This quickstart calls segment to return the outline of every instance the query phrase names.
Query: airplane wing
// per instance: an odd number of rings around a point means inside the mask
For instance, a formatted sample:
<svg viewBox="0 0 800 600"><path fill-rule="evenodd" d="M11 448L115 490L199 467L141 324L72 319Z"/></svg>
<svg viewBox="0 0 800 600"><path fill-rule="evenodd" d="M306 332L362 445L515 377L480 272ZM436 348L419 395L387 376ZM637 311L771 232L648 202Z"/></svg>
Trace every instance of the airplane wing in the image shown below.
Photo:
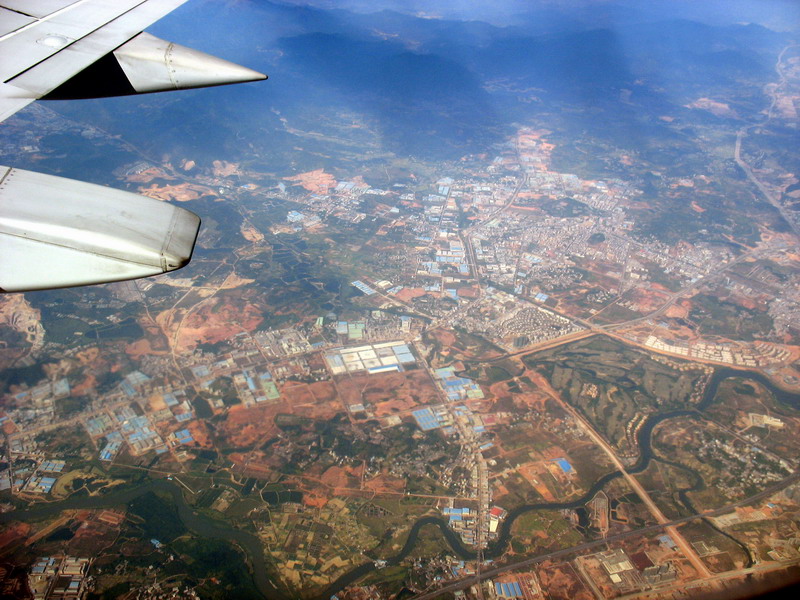
<svg viewBox="0 0 800 600"><path fill-rule="evenodd" d="M266 79L263 74L195 50L145 34L142 30L182 4L187 0L0 0L0 122L35 100L106 97L211 86ZM189 263L200 221L194 213L146 197L81 182L0 166L0 291L25 291L117 281L172 271Z"/></svg>

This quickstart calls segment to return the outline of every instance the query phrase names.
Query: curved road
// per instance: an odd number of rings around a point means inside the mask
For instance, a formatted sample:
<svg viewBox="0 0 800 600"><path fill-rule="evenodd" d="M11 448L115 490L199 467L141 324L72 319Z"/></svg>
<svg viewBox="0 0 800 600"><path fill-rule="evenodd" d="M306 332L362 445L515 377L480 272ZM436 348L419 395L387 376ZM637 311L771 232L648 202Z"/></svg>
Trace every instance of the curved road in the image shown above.
<svg viewBox="0 0 800 600"><path fill-rule="evenodd" d="M15 520L55 515L63 510L108 508L126 504L148 492L160 492L169 494L177 507L179 516L188 529L197 535L234 543L245 552L256 587L265 598L284 600L287 596L271 581L260 538L253 534L197 513L187 504L180 487L173 481L161 479L99 497L73 497L60 501L38 504L30 508L0 513L0 524ZM498 558L502 556L512 537L511 531L513 524L518 517L530 511L572 509L582 507L612 480L645 471L653 458L652 431L663 421L683 416L698 417L713 402L720 382L731 377L754 379L769 388L780 402L800 408L800 396L777 388L763 374L750 372L745 373L731 369L718 369L706 388L703 400L693 409L672 411L650 417L636 434L641 453L636 463L627 469L620 468L599 478L582 497L568 502L546 502L522 506L510 512L502 524L498 539L485 550L484 558ZM735 507L753 502L768 496L800 479L799 472L756 495L718 509L671 520L662 517L657 524L592 541L511 564L482 571L479 578L473 577L459 581L419 597L423 599L433 598L445 592L465 588L477 582L509 570L578 552L631 536L666 530L694 519L724 514ZM439 528L454 553L465 559L475 559L475 550L465 546L443 518L432 516L417 519L401 551L386 561L388 567L400 564L415 547L420 531L425 527L434 526ZM339 590L375 570L374 562L369 561L355 568L338 578L319 596L319 600L327 600Z"/></svg>

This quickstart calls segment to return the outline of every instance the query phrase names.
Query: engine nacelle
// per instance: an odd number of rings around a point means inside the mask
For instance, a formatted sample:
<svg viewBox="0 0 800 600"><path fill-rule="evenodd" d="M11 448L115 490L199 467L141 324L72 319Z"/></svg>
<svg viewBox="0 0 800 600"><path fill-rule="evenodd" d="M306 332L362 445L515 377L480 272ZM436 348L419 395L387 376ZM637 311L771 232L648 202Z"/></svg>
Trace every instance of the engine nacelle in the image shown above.
<svg viewBox="0 0 800 600"><path fill-rule="evenodd" d="M268 79L264 74L197 50L169 42L143 32L94 63L43 97L46 100L97 98L206 87Z"/></svg>
<svg viewBox="0 0 800 600"><path fill-rule="evenodd" d="M15 292L85 285L139 278L173 271L187 264L191 257L200 224L200 218L190 211L141 195L60 177L0 166L0 291Z"/></svg>

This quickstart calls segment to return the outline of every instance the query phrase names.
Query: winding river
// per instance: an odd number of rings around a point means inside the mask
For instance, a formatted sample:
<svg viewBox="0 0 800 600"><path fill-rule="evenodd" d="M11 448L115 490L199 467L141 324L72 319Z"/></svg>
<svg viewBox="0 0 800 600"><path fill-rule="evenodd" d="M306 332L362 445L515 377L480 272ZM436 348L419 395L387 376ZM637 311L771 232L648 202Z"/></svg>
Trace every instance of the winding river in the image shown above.
<svg viewBox="0 0 800 600"><path fill-rule="evenodd" d="M76 509L99 509L116 507L127 504L133 500L149 492L168 493L176 505L179 517L186 527L193 533L201 537L221 540L238 545L246 553L254 583L263 596L270 599L285 600L286 596L272 582L263 554L263 545L257 536L248 532L234 528L223 522L196 513L186 502L181 489L175 481L160 479L98 497L73 497L60 501L36 505L31 508L0 513L0 523L29 518L56 516L62 511Z"/></svg>
<svg viewBox="0 0 800 600"><path fill-rule="evenodd" d="M627 470L629 474L637 474L646 470L653 459L652 434L656 426L666 420L682 417L699 418L714 401L720 384L727 378L745 378L761 383L773 393L779 402L800 409L800 394L788 392L776 387L764 374L727 368L718 368L705 388L703 397L696 408L670 411L649 417L636 434L640 452L636 463ZM526 513L536 510L551 510L574 509L582 507L610 482L622 476L621 471L613 471L599 478L583 496L568 502L547 502L524 505L510 511L500 527L498 537L484 552L484 557L490 559L499 558L505 551L511 539L511 530L516 519ZM444 519L437 517L426 517L417 521L411 530L404 546L398 554L387 561L387 565L398 565L414 548L421 529L430 525L439 527L453 552L463 559L475 558L475 551L467 548L449 527ZM372 563L365 563L337 579L319 596L319 600L328 600L334 593L376 569ZM683 466L698 478L691 490L682 490L681 501L690 501L684 492L694 490L703 480L692 470ZM745 549L749 562L753 562L750 553ZM740 542L732 538L740 546Z"/></svg>
<svg viewBox="0 0 800 600"><path fill-rule="evenodd" d="M174 481L154 480L142 485L97 497L68 498L62 501L36 505L30 508L0 513L0 523L29 518L53 516L64 510L108 508L123 505L150 491L168 493L177 507L179 516L188 529L198 536L233 542L245 551L256 587L265 598L283 600L287 596L271 581L261 542L254 534L232 527L226 523L196 513L186 502L181 489ZM729 378L751 379L761 384L772 392L780 403L800 410L800 394L786 391L777 387L762 374L728 368L718 368L707 385L701 402L693 409L676 410L649 417L637 433L640 454L636 463L627 470L631 475L643 472L653 459L652 432L663 421L680 417L700 418L716 397L720 383ZM623 475L619 470L600 477L582 497L568 502L545 502L520 506L509 513L501 526L498 537L484 552L484 558L499 558L510 542L512 527L517 518L529 511L573 509L582 507L611 481ZM421 530L429 526L438 527L454 553L464 559L475 558L475 551L465 546L443 518L428 515L415 522L402 549L397 554L386 561L388 566L398 565L408 556L415 546ZM375 570L373 562L366 562L341 576L319 595L319 600L327 600L339 590ZM688 501L688 497L683 493L681 501Z"/></svg>

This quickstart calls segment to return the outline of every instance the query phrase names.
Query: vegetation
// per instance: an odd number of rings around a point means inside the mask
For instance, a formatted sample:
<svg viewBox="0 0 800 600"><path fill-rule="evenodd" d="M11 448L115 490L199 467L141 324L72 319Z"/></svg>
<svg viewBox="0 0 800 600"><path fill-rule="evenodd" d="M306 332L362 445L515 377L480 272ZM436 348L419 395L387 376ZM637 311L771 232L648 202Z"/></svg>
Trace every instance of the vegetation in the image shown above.
<svg viewBox="0 0 800 600"><path fill-rule="evenodd" d="M600 336L596 336L555 350L541 352L525 358L526 365L543 373L563 398L578 409L615 446L627 453L636 453L635 442L627 433L627 427L635 419L650 414L690 407L700 399L693 395L703 371L699 369L685 368L686 362L656 360L647 353L628 347L619 342Z"/></svg>

